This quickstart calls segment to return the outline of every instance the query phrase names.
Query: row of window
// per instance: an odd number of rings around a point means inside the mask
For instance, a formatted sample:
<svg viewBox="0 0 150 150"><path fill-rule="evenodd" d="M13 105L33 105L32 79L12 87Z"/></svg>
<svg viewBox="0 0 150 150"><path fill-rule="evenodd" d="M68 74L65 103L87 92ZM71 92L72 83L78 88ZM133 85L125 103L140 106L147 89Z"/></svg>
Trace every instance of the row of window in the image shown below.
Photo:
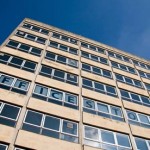
<svg viewBox="0 0 150 150"><path fill-rule="evenodd" d="M114 120L121 121L125 121L124 118L122 111L120 107L115 106L100 102L92 100L92 99L83 98L83 111L93 114L101 116L106 118L110 118ZM126 110L126 115L127 113L128 120L130 124L138 125L143 127L150 128L150 116L143 114L135 112L128 110Z"/></svg>
<svg viewBox="0 0 150 150"><path fill-rule="evenodd" d="M33 92L32 96L39 99L52 103L59 104L57 105L62 105L66 107L77 109L78 109L78 96L70 93L68 92L66 92L52 88L50 88L40 85L41 84L36 84L34 89Z"/></svg>
<svg viewBox="0 0 150 150"><path fill-rule="evenodd" d="M72 67L78 68L78 61L70 58L68 58L64 56L56 54L52 52L46 51L45 59L46 57L46 59L54 61L68 65Z"/></svg>
<svg viewBox="0 0 150 150"><path fill-rule="evenodd" d="M43 50L29 45L18 42L17 41L9 40L7 44L5 45L7 46L18 50L21 51L32 54L32 55L41 56L42 51Z"/></svg>
<svg viewBox="0 0 150 150"><path fill-rule="evenodd" d="M78 76L73 74L69 73L56 69L54 69L54 68L42 65L41 68L41 69L39 74L44 76L58 80L64 82L69 83L74 85L78 85Z"/></svg>
<svg viewBox="0 0 150 150"><path fill-rule="evenodd" d="M25 31L17 31L15 35L29 40L34 41L41 44L45 44L46 43L46 39L38 36L33 35L29 33L23 32Z"/></svg>
<svg viewBox="0 0 150 150"><path fill-rule="evenodd" d="M17 68L25 70L31 72L35 72L37 64L37 63L31 61L25 60L27 59L22 59L22 58L6 54L2 53L0 53L0 63L3 63Z"/></svg>
<svg viewBox="0 0 150 150"><path fill-rule="evenodd" d="M58 34L60 33L54 33L53 31L52 37L63 40L64 41L74 44L78 45L77 44L77 40L74 39L64 35Z"/></svg>
<svg viewBox="0 0 150 150"><path fill-rule="evenodd" d="M25 23L24 22L23 27L37 32L47 35L49 34L49 31L45 29L43 29L34 25L29 24Z"/></svg>
<svg viewBox="0 0 150 150"><path fill-rule="evenodd" d="M25 80L19 79L21 78L17 78L10 76L9 76L5 74L0 74L0 88L1 88L13 91L14 92L16 92L22 94L27 94L28 90L29 90L30 82Z"/></svg>
<svg viewBox="0 0 150 150"><path fill-rule="evenodd" d="M146 69L150 70L150 65L145 64L134 60L132 60L135 65Z"/></svg>
<svg viewBox="0 0 150 150"><path fill-rule="evenodd" d="M78 49L73 48L66 45L61 44L53 41L50 41L49 44L50 47L56 48L62 51L63 51L76 55L78 55Z"/></svg>

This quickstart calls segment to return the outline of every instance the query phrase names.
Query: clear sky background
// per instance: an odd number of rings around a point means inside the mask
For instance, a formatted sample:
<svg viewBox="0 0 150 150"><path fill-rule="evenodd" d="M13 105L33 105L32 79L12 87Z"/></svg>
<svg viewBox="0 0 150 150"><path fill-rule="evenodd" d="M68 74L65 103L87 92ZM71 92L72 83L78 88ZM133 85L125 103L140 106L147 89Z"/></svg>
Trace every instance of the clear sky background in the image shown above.
<svg viewBox="0 0 150 150"><path fill-rule="evenodd" d="M0 45L14 29L25 17L29 18L51 25L95 40L100 42L117 48L136 55L150 60L150 0L0 0Z"/></svg>

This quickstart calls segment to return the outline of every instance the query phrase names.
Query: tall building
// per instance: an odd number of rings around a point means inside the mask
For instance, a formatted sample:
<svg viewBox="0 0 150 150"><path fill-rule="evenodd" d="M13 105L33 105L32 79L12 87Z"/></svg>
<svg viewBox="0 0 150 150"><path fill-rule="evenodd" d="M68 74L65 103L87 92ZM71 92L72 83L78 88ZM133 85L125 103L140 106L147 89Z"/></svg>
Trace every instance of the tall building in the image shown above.
<svg viewBox="0 0 150 150"><path fill-rule="evenodd" d="M21 23L5 41L0 48L0 150L28 150L32 149L37 150L150 150L150 62L141 58L89 39L57 28L29 19L24 19Z"/></svg>

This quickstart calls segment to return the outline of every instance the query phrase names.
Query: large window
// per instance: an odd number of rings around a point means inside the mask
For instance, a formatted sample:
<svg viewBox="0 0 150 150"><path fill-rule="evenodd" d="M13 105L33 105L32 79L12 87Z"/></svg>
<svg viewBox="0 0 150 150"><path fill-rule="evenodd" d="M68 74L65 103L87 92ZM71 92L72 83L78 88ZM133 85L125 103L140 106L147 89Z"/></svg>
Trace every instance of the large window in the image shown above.
<svg viewBox="0 0 150 150"><path fill-rule="evenodd" d="M132 150L131 144L130 141L129 136L124 134L119 133L106 130L105 130L98 128L90 126L84 125L84 144L87 145L94 147L95 147L108 150Z"/></svg>
<svg viewBox="0 0 150 150"><path fill-rule="evenodd" d="M42 50L42 49L37 48L26 44L17 42L18 41L9 40L7 44L6 45L6 46L16 49L20 51L24 51L22 52L33 54L31 55L41 56Z"/></svg>
<svg viewBox="0 0 150 150"><path fill-rule="evenodd" d="M149 73L141 72L143 71L138 71L140 76L145 78L150 79L150 74Z"/></svg>
<svg viewBox="0 0 150 150"><path fill-rule="evenodd" d="M150 84L146 83L145 84L146 88L149 92L150 90Z"/></svg>
<svg viewBox="0 0 150 150"><path fill-rule="evenodd" d="M27 81L23 80L19 78L14 78L16 77L9 76L5 74L0 74L0 88L1 88L13 91L14 92L16 92L22 94L26 94L28 91L30 83Z"/></svg>
<svg viewBox="0 0 150 150"><path fill-rule="evenodd" d="M23 124L22 129L25 130L36 133L55 138L60 138L60 139L72 142L78 143L78 123L67 120L66 120L52 116L48 115L33 111L29 110L27 110L26 115L24 119L24 120Z"/></svg>
<svg viewBox="0 0 150 150"><path fill-rule="evenodd" d="M121 108L116 106L110 105L109 105L105 103L100 102L85 98L83 98L83 111L94 114L107 118L109 118L119 121L124 121L124 120Z"/></svg>
<svg viewBox="0 0 150 150"><path fill-rule="evenodd" d="M55 89L46 87L38 84L36 84L33 92L33 97L43 100L48 102L53 103L64 106L71 108L78 109L78 96L70 93Z"/></svg>
<svg viewBox="0 0 150 150"><path fill-rule="evenodd" d="M7 103L5 103L1 101L0 102L0 124L2 124L10 126L15 127L17 121L20 113L21 108L17 106L12 105Z"/></svg>
<svg viewBox="0 0 150 150"><path fill-rule="evenodd" d="M96 62L100 62L101 63L109 65L108 64L108 60L105 58L91 54L84 51L81 51L81 56L87 58Z"/></svg>
<svg viewBox="0 0 150 150"><path fill-rule="evenodd" d="M23 38L33 41L34 41L41 44L45 44L46 43L46 39L41 37L37 36L27 33L26 33L22 31L17 31L15 35L16 35Z"/></svg>
<svg viewBox="0 0 150 150"><path fill-rule="evenodd" d="M123 82L127 84L132 85L139 88L143 88L142 82L138 80L133 79L119 74L115 74L117 81Z"/></svg>
<svg viewBox="0 0 150 150"><path fill-rule="evenodd" d="M78 76L70 73L65 72L61 70L59 70L46 66L42 65L41 67L40 74L41 75L55 79L61 81L71 84L76 85L78 85Z"/></svg>
<svg viewBox="0 0 150 150"><path fill-rule="evenodd" d="M81 46L89 49L97 52L105 54L105 50L102 48L95 46L82 42L81 41Z"/></svg>
<svg viewBox="0 0 150 150"><path fill-rule="evenodd" d="M55 48L59 49L59 50L63 51L76 55L78 55L78 49L66 46L67 45L60 44L56 42L52 41L50 41L49 46Z"/></svg>
<svg viewBox="0 0 150 150"><path fill-rule="evenodd" d="M82 63L82 70L90 72L97 75L103 76L108 78L112 78L112 74L111 71L106 70L98 67L94 66L84 63Z"/></svg>
<svg viewBox="0 0 150 150"><path fill-rule="evenodd" d="M144 105L150 107L150 101L149 97L148 97L134 93L127 91L126 91L122 89L120 89L121 96L123 100L131 101L138 104Z"/></svg>
<svg viewBox="0 0 150 150"><path fill-rule="evenodd" d="M23 27L34 31L39 32L43 34L48 35L49 33L50 32L46 29L43 29L34 25L28 24L29 23L25 23L24 22Z"/></svg>
<svg viewBox="0 0 150 150"><path fill-rule="evenodd" d="M20 58L21 57L17 57L10 55L2 53L0 53L0 63L3 63L17 68L25 70L31 72L35 72L37 64L36 62L35 64L35 62Z"/></svg>
<svg viewBox="0 0 150 150"><path fill-rule="evenodd" d="M91 80L84 78L82 80L82 87L92 90L93 90L97 92L98 92L112 96L117 97L117 95L116 88L110 85L106 85L102 83Z"/></svg>
<svg viewBox="0 0 150 150"><path fill-rule="evenodd" d="M68 58L64 56L60 55L50 52L46 51L46 53L45 58L50 60L58 62L64 64L68 65L72 67L78 68L78 61L70 58Z"/></svg>
<svg viewBox="0 0 150 150"><path fill-rule="evenodd" d="M52 37L63 40L64 41L74 44L78 45L77 44L77 40L73 38L71 38L65 35L61 35L58 33L54 33L54 31Z"/></svg>
<svg viewBox="0 0 150 150"><path fill-rule="evenodd" d="M145 64L137 61L136 60L132 60L135 65L146 69L150 70L150 65Z"/></svg>
<svg viewBox="0 0 150 150"><path fill-rule="evenodd" d="M128 118L129 123L132 124L138 125L143 127L150 128L150 116L143 114L128 110L126 110L126 111Z"/></svg>
<svg viewBox="0 0 150 150"><path fill-rule="evenodd" d="M125 61L130 63L130 59L127 57L123 56L119 54L116 54L112 52L108 51L108 55L112 57L114 57L123 61Z"/></svg>
<svg viewBox="0 0 150 150"><path fill-rule="evenodd" d="M136 147L137 150L150 150L150 140L148 140L144 139L136 137L133 139L135 139Z"/></svg>
<svg viewBox="0 0 150 150"><path fill-rule="evenodd" d="M8 150L8 145L0 143L0 150Z"/></svg>
<svg viewBox="0 0 150 150"><path fill-rule="evenodd" d="M116 63L118 62L111 61L112 67L117 68L121 70L123 70L127 72L129 72L133 74L137 74L136 73L135 69L128 66L126 66L122 64Z"/></svg>

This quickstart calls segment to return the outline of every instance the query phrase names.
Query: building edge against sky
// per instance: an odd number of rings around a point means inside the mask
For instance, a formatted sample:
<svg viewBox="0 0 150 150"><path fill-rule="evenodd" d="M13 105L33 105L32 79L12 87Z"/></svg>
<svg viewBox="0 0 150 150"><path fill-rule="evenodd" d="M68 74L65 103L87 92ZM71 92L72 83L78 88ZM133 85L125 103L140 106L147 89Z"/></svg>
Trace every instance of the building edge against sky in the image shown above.
<svg viewBox="0 0 150 150"><path fill-rule="evenodd" d="M58 150L96 150L101 149L112 150L150 150L150 63L146 60L103 44L72 33L29 19L24 19L20 24L4 42L0 48L0 134L0 150L17 150L26 149L49 150L57 149Z"/></svg>

